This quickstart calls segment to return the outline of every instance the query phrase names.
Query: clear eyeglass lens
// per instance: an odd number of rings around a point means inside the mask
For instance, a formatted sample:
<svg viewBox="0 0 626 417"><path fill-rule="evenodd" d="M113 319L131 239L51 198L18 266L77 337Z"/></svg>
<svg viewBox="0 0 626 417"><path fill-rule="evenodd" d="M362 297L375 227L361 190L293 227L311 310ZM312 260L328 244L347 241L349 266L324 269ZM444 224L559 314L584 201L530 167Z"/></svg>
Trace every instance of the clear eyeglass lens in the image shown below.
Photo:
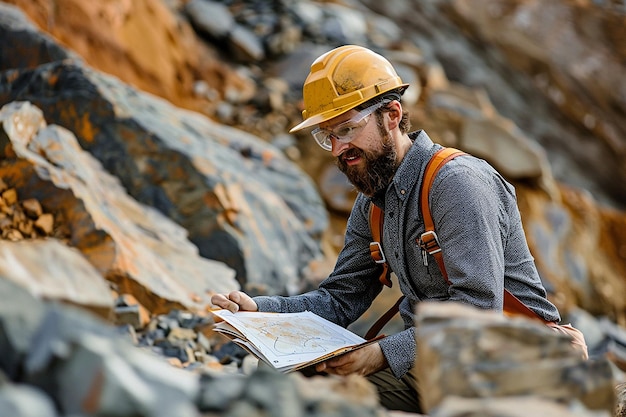
<svg viewBox="0 0 626 417"><path fill-rule="evenodd" d="M332 137L335 137L337 141L344 143L348 143L352 141L358 132L366 125L369 120L368 117L377 109L382 105L378 104L363 110L352 118L341 123L331 130L316 128L311 133L318 144L324 149L329 151L332 150Z"/></svg>
<svg viewBox="0 0 626 417"><path fill-rule="evenodd" d="M316 141L323 149L328 150L332 150L332 147L331 136L328 131L322 130L318 128L316 128L311 132L313 137Z"/></svg>

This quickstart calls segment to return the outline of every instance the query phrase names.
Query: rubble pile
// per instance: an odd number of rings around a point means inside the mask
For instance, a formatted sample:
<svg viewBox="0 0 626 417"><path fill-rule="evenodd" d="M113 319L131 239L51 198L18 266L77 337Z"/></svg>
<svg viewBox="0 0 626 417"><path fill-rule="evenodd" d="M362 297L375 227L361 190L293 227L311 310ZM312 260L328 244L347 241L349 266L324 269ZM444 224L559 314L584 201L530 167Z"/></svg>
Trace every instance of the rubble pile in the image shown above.
<svg viewBox="0 0 626 417"><path fill-rule="evenodd" d="M165 314L150 315L144 307L140 305L132 295L125 294L118 297L114 311L116 327L119 332L138 348L152 352L164 358L173 366L194 372L215 371L238 374L250 374L256 367L256 360L245 351L212 330L214 322L210 314L200 314L187 311L174 309Z"/></svg>
<svg viewBox="0 0 626 417"><path fill-rule="evenodd" d="M5 298L0 307L0 415L15 417L63 417L76 416L147 417L288 416L319 417L331 415L351 417L382 417L386 414L377 403L375 393L362 376L343 379L315 377L306 380L302 375L282 375L268 368L250 369L249 375L244 375L233 358L241 355L229 347L217 348L220 341L198 336L211 321L206 318L177 310L157 317L138 335L140 349L128 341L128 334L119 335L124 326L114 327L98 318L73 307L42 301L9 280L0 280L0 292ZM170 365L171 361L163 353L171 357L191 351L195 342L216 353L215 361L234 364L221 369L187 365L184 370Z"/></svg>
<svg viewBox="0 0 626 417"><path fill-rule="evenodd" d="M424 129L442 145L458 147L490 162L515 184L528 238L547 289L565 317L586 334L591 361L565 356L553 335L523 326L504 326L436 313L422 316L420 339L424 402L431 417L549 415L553 417L607 417L612 407L614 383L625 381L626 361L626 280L626 215L603 207L625 208L623 181L624 95L617 89L623 69L623 49L617 48L623 26L623 8L606 2L541 2L474 0L410 2L274 0L149 0L94 2L59 0L52 6L26 0L0 1L0 307L0 416L39 417L393 416L378 405L375 393L365 378L307 378L273 372L211 330L210 295L240 288L281 295L299 292L327 276L341 244L355 191L337 171L331 154L321 150L307 134L289 135L287 129L301 119L301 88L312 61L322 53L346 42L366 45L388 57L410 87L403 98L415 129ZM617 416L626 417L626 385L616 385ZM322 238L329 232L333 249ZM334 212L328 228L327 208Z"/></svg>
<svg viewBox="0 0 626 417"><path fill-rule="evenodd" d="M31 198L20 201L17 190L8 186L2 178L0 178L0 222L1 238L6 240L15 241L48 237L54 237L61 240L67 240L69 233L58 220L55 223L55 216L51 213L46 213L37 199Z"/></svg>

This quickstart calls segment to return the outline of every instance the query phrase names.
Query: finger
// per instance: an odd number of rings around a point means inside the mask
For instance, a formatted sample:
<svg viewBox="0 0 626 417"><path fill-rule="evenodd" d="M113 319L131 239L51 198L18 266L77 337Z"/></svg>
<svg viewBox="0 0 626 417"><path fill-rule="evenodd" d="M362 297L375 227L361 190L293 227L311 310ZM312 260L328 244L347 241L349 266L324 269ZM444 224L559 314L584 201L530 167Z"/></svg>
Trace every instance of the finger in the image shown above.
<svg viewBox="0 0 626 417"><path fill-rule="evenodd" d="M228 294L228 298L233 302L235 302L238 306L239 310L246 311L257 311L258 307L254 301L246 294L240 291L234 291Z"/></svg>
<svg viewBox="0 0 626 417"><path fill-rule="evenodd" d="M345 354L331 359L327 361L329 367L333 367L334 368L342 366L350 362L350 359L349 354Z"/></svg>
<svg viewBox="0 0 626 417"><path fill-rule="evenodd" d="M237 313L235 312L239 311L239 305L233 302L229 302L227 306L225 308L232 312L233 313Z"/></svg>
<svg viewBox="0 0 626 417"><path fill-rule="evenodd" d="M227 308L226 306L227 309L234 313L240 310L241 297L240 292L236 291L232 292L228 294L229 304Z"/></svg>
<svg viewBox="0 0 626 417"><path fill-rule="evenodd" d="M239 306L228 299L226 295L222 294L214 294L211 299L211 303L221 308L230 310L231 312L235 312L239 310Z"/></svg>
<svg viewBox="0 0 626 417"><path fill-rule="evenodd" d="M224 294L214 294L211 298L211 302L212 304L222 308L229 302L227 298Z"/></svg>
<svg viewBox="0 0 626 417"><path fill-rule="evenodd" d="M350 373L349 371L345 371L343 367L335 367L327 366L324 368L324 372L328 374L337 375L346 375Z"/></svg>
<svg viewBox="0 0 626 417"><path fill-rule="evenodd" d="M233 291L228 294L228 299L233 302L237 304L239 304L241 301L241 295L239 291Z"/></svg>

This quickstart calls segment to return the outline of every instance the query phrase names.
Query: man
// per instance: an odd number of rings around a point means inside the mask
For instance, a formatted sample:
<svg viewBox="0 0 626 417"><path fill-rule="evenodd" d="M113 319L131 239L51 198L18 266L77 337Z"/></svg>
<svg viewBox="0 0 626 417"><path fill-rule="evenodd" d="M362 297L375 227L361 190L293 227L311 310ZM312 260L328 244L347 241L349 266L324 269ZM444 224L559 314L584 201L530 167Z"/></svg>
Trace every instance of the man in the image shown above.
<svg viewBox="0 0 626 417"><path fill-rule="evenodd" d="M424 229L419 207L419 189L426 164L441 146L433 143L424 131L409 133L408 115L402 108L401 97L407 87L386 59L363 47L349 45L337 48L319 57L313 64L303 87L304 121L293 128L291 132L315 126L312 135L321 147L332 152L340 168L359 192L347 224L345 242L333 272L316 290L300 295L288 297L250 297L241 292L214 296L212 302L220 307L235 310L294 312L309 310L344 327L357 320L383 288L379 281L380 269L370 256L369 244L373 240L368 221L370 201L384 210L384 230L382 246L390 267L395 273L405 298L400 306L400 312L405 324L405 330L366 347L317 365L318 371L342 375L353 373L365 375L378 387L381 403L391 409L420 412L416 381L410 371L417 357L413 313L418 302L428 300L464 302L484 309L502 310L504 287L544 319L556 322L560 320L556 307L548 301L526 241L513 187L485 161L467 155L450 160L439 172L430 191L430 206L450 283L446 281L431 255L423 254L417 242Z"/></svg>

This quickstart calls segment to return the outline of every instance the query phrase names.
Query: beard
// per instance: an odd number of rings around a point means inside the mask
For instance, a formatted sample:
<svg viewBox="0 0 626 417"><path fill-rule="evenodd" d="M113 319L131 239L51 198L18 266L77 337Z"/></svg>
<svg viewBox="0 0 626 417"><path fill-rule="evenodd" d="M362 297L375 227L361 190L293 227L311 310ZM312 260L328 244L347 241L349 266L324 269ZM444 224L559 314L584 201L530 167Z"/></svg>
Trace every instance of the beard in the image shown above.
<svg viewBox="0 0 626 417"><path fill-rule="evenodd" d="M350 166L341 158L337 158L337 166L346 176L358 191L369 197L371 197L378 192L386 189L391 182L395 174L397 167L397 150L389 132L381 132L383 137L381 149L376 151L366 151L356 148L349 149L344 155L348 157L360 157L363 163L354 166Z"/></svg>

